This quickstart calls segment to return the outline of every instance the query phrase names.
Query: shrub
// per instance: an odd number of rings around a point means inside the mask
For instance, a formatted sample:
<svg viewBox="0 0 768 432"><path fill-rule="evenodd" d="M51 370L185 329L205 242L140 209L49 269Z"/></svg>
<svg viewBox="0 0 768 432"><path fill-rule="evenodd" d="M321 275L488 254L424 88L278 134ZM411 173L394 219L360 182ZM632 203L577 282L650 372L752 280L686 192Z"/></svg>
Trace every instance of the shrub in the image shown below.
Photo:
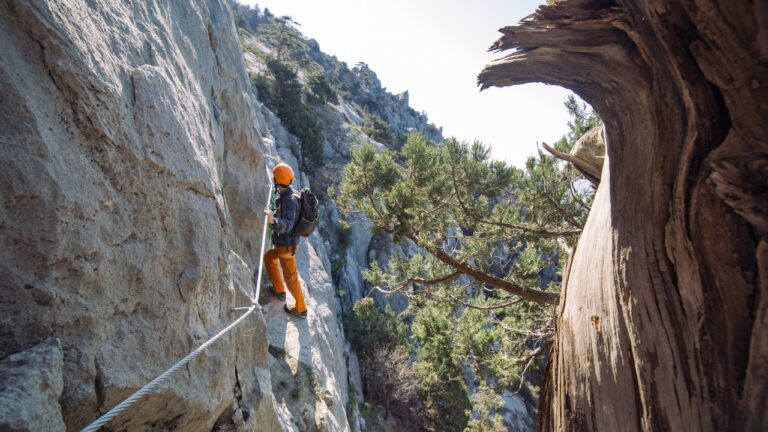
<svg viewBox="0 0 768 432"><path fill-rule="evenodd" d="M338 103L338 97L334 89L329 84L324 75L315 75L309 79L309 90L308 99L310 102L318 105L328 103Z"/></svg>
<svg viewBox="0 0 768 432"><path fill-rule="evenodd" d="M260 73L253 81L262 102L280 118L287 130L299 139L301 146L302 169L312 174L322 167L323 163L322 148L322 127L313 110L303 100L304 94L296 72L286 64L274 58L269 58L266 63L271 78Z"/></svg>
<svg viewBox="0 0 768 432"><path fill-rule="evenodd" d="M388 124L381 118L375 115L371 115L367 125L363 127L363 132L367 135L375 140L392 148L396 143L395 135L391 130Z"/></svg>
<svg viewBox="0 0 768 432"><path fill-rule="evenodd" d="M364 298L357 302L350 313L346 315L343 320L347 337L360 359L364 393L368 399L384 405L386 418L396 406L399 412L406 413L412 410L412 402L416 397L416 380L410 360L411 350L406 338L407 326L390 311L383 313L376 308L372 298Z"/></svg>

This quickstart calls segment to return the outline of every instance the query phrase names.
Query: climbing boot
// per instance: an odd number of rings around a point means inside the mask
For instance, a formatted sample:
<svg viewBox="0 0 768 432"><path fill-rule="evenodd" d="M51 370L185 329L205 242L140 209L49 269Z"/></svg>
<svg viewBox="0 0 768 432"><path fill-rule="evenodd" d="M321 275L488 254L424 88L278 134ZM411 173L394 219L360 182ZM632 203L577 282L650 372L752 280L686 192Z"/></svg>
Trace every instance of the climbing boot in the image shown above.
<svg viewBox="0 0 768 432"><path fill-rule="evenodd" d="M279 293L275 291L274 287L270 284L269 286L268 284L268 289L271 294L279 300L284 302L286 299L286 294L285 292Z"/></svg>
<svg viewBox="0 0 768 432"><path fill-rule="evenodd" d="M306 319L307 315L307 311L302 312L300 313L294 308L289 308L286 303L286 305L284 305L284 310L289 314L297 317L302 319Z"/></svg>

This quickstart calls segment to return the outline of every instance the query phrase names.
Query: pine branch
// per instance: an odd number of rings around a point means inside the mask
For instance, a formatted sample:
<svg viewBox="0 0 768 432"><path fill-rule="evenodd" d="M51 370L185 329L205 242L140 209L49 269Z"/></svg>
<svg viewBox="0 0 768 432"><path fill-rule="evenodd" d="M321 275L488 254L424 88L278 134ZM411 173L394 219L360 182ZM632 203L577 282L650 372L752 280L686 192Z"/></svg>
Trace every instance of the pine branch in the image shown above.
<svg viewBox="0 0 768 432"><path fill-rule="evenodd" d="M451 164L451 173L454 192L460 207L465 215L479 223L515 230L538 235L544 237L558 237L572 235L577 235L581 233L581 229L576 230L552 231L542 228L534 228L526 226L506 223L499 221L490 221L482 218L469 210L461 197L456 176L456 170L454 164Z"/></svg>
<svg viewBox="0 0 768 432"><path fill-rule="evenodd" d="M587 213L591 210L591 206L587 205L581 198L580 194L577 193L574 187L574 182L580 178L578 177L569 182L569 188L571 193L574 198L574 199Z"/></svg>
<svg viewBox="0 0 768 432"><path fill-rule="evenodd" d="M411 277L397 284L396 288L389 291L375 285L369 292L368 296L375 290L383 293L389 295L396 293L413 284L414 283L420 283L426 285L433 285L446 282L452 280L461 275L461 272L456 271L447 275L432 279L427 279L416 276Z"/></svg>
<svg viewBox="0 0 768 432"><path fill-rule="evenodd" d="M363 186L364 188L365 194L369 200L372 208L382 222L382 224L385 219L382 213L376 204L373 196L370 184L368 180L367 174L368 170L367 163L364 163L362 168L364 184ZM382 226L381 228L388 232L394 232L396 227Z"/></svg>
<svg viewBox="0 0 768 432"><path fill-rule="evenodd" d="M565 220L569 223L574 226L580 227L579 233L584 226L576 220L563 208L548 194L546 194L546 198L554 208L557 213Z"/></svg>
<svg viewBox="0 0 768 432"><path fill-rule="evenodd" d="M535 360L541 356L544 352L548 350L551 341L549 341L543 345L538 347L527 356L516 360L516 364L523 364L525 365L522 372L520 374L520 383L517 389L513 394L518 394L522 388L525 382L525 375L530 366L534 363Z"/></svg>
<svg viewBox="0 0 768 432"><path fill-rule="evenodd" d="M438 259L461 273L500 289L519 296L524 299L543 304L557 304L559 300L559 295L543 291L527 289L509 281L493 276L478 269L463 261L458 260L440 249L423 244L417 237L411 234L406 234L408 238L419 246L428 251Z"/></svg>
<svg viewBox="0 0 768 432"><path fill-rule="evenodd" d="M454 303L457 303L469 308L478 310L487 311L501 309L520 303L524 299L520 298L508 302L500 303L489 306L479 306L475 305L465 302L458 297L449 296Z"/></svg>

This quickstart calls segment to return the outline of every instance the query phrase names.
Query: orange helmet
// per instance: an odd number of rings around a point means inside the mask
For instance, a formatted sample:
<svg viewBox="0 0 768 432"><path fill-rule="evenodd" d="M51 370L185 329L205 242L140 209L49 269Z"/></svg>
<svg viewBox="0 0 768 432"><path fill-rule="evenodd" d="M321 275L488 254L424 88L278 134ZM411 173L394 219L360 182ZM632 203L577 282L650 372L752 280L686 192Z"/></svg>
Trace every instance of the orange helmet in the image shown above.
<svg viewBox="0 0 768 432"><path fill-rule="evenodd" d="M290 185L294 177L294 173L291 167L284 163L280 163L273 168L272 173L275 183L283 185Z"/></svg>

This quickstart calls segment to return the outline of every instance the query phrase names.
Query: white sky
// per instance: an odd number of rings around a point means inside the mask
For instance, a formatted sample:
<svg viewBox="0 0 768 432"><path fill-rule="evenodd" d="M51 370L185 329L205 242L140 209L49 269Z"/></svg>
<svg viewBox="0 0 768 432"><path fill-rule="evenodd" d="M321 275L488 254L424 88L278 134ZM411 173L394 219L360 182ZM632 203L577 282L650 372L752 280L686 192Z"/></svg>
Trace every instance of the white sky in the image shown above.
<svg viewBox="0 0 768 432"><path fill-rule="evenodd" d="M516 24L519 20L533 12L543 0L392 0L388 1L338 0L245 0L249 4L256 4L278 16L288 15L300 24L299 29L306 37L317 40L323 52L335 56L352 67L358 62L366 62L388 90L396 94L408 90L411 108L426 112L430 121L443 129L443 136L469 141L477 139L492 147L494 157L521 166L529 155L535 154L537 142L554 142L566 132L568 116L563 104L568 93L564 88L539 84L500 88L493 88L480 92L476 84L477 75L488 62L503 55L487 53L487 48L501 35L497 30L503 26Z"/></svg>

